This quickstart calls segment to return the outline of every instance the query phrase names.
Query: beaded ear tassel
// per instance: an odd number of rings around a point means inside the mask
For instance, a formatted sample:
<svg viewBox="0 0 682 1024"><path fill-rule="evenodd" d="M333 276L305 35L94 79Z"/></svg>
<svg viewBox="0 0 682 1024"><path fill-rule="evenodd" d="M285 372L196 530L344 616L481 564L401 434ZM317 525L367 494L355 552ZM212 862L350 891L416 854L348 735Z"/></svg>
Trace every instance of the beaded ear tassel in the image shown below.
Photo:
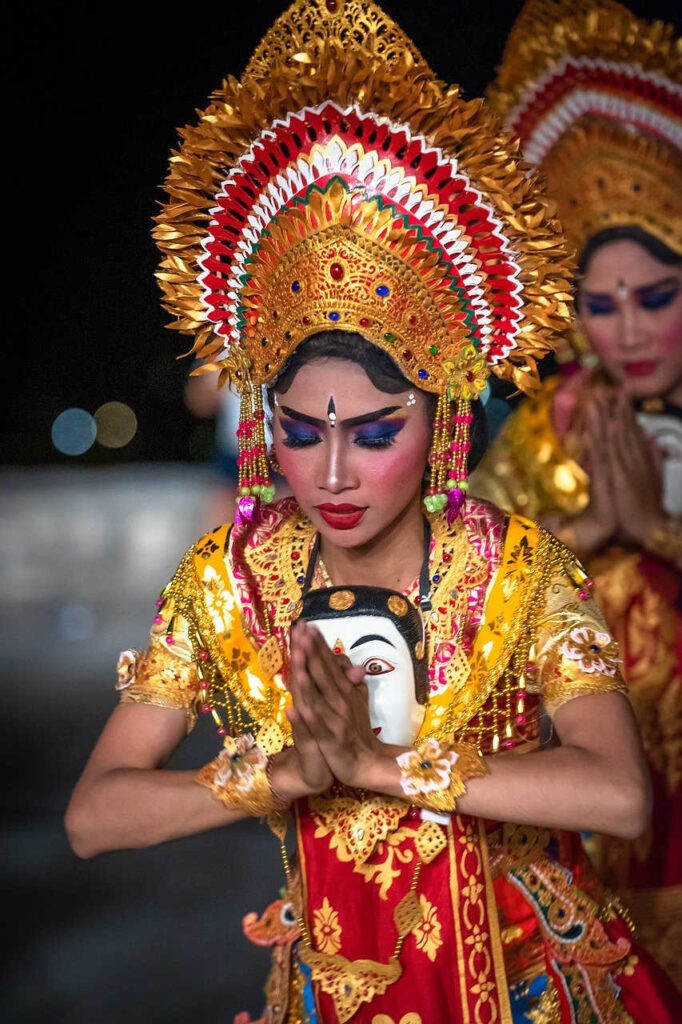
<svg viewBox="0 0 682 1024"><path fill-rule="evenodd" d="M460 397L456 399L454 416L452 410L452 401L447 392L439 395L434 425L433 437L429 458L430 472L429 487L423 503L429 512L438 512L447 507L447 524L452 525L459 514L468 488L468 455L470 448L470 429L473 416L469 399Z"/></svg>
<svg viewBox="0 0 682 1024"><path fill-rule="evenodd" d="M240 512L245 520L253 516L254 499L260 498L267 503L273 501L275 490L268 468L264 424L265 416L261 388L257 386L250 379L243 382L240 393L240 420L237 432L239 451L237 459L238 471L238 504Z"/></svg>

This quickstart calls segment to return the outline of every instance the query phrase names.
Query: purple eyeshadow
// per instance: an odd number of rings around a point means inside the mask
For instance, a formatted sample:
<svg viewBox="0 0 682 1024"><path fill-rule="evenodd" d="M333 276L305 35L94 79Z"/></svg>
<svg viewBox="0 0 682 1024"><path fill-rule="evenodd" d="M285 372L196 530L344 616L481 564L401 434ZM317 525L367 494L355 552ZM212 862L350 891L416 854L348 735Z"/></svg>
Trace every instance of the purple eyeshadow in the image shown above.
<svg viewBox="0 0 682 1024"><path fill-rule="evenodd" d="M404 427L405 419L393 419L389 421L374 421L357 427L354 436L355 440L361 439L366 440L380 440L389 439L395 436Z"/></svg>

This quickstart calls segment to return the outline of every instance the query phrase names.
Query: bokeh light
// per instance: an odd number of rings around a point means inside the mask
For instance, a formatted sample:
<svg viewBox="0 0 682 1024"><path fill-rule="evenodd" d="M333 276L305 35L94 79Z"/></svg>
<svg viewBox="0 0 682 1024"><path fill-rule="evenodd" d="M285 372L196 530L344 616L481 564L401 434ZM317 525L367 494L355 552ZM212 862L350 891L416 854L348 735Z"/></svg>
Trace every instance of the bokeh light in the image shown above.
<svg viewBox="0 0 682 1024"><path fill-rule="evenodd" d="M97 431L97 442L107 448L120 448L128 444L135 435L137 428L137 418L132 409L124 403L116 401L110 401L99 407L94 415Z"/></svg>
<svg viewBox="0 0 682 1024"><path fill-rule="evenodd" d="M94 419L89 413L82 409L74 407L65 410L57 416L52 425L51 432L52 441L56 449L65 455L76 456L85 453L94 443L97 432L97 427Z"/></svg>

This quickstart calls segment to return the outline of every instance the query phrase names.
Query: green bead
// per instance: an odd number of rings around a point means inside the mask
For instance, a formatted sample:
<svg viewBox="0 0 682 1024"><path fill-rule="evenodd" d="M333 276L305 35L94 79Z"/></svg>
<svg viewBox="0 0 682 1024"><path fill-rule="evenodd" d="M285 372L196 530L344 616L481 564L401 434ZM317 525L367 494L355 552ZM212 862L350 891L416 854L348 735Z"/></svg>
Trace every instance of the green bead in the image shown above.
<svg viewBox="0 0 682 1024"><path fill-rule="evenodd" d="M458 487L459 485L457 481L452 479L449 479L446 484L447 489L454 489Z"/></svg>
<svg viewBox="0 0 682 1024"><path fill-rule="evenodd" d="M244 496L246 496L250 495L251 491L251 489L247 486L241 486L239 489L240 494Z"/></svg>
<svg viewBox="0 0 682 1024"><path fill-rule="evenodd" d="M435 495L428 495L424 497L423 502L428 512L435 513L440 511L446 506L447 499L445 494L437 494Z"/></svg>
<svg viewBox="0 0 682 1024"><path fill-rule="evenodd" d="M394 334L393 334L389 332L384 335L384 340L388 342L392 342L395 338Z"/></svg>
<svg viewBox="0 0 682 1024"><path fill-rule="evenodd" d="M432 344L429 348L429 352L434 355L437 354L438 350L437 346L433 345Z"/></svg>
<svg viewBox="0 0 682 1024"><path fill-rule="evenodd" d="M269 503L273 501L275 496L275 485L261 485L261 498L265 503Z"/></svg>
<svg viewBox="0 0 682 1024"><path fill-rule="evenodd" d="M260 495L262 490L262 486L259 484L254 484L251 489L253 494L256 495Z"/></svg>

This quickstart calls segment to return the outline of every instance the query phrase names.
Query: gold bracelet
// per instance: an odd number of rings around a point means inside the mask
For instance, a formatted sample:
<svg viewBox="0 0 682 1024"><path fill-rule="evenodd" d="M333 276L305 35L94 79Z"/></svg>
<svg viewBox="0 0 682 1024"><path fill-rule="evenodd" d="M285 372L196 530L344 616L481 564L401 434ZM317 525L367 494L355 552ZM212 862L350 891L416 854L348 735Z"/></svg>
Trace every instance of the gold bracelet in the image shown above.
<svg viewBox="0 0 682 1024"><path fill-rule="evenodd" d="M468 779L489 774L489 770L484 760L475 748L468 744L442 743L432 737L417 742L414 749L400 754L396 759L401 772L401 789L413 805L438 812L455 812L456 802L466 791L465 783Z"/></svg>
<svg viewBox="0 0 682 1024"><path fill-rule="evenodd" d="M196 781L210 790L215 797L229 809L243 811L254 816L264 817L275 811L282 810L288 805L271 787L268 770L271 761L257 744L251 733L244 733L236 738L226 737L223 749L217 757L199 771Z"/></svg>

